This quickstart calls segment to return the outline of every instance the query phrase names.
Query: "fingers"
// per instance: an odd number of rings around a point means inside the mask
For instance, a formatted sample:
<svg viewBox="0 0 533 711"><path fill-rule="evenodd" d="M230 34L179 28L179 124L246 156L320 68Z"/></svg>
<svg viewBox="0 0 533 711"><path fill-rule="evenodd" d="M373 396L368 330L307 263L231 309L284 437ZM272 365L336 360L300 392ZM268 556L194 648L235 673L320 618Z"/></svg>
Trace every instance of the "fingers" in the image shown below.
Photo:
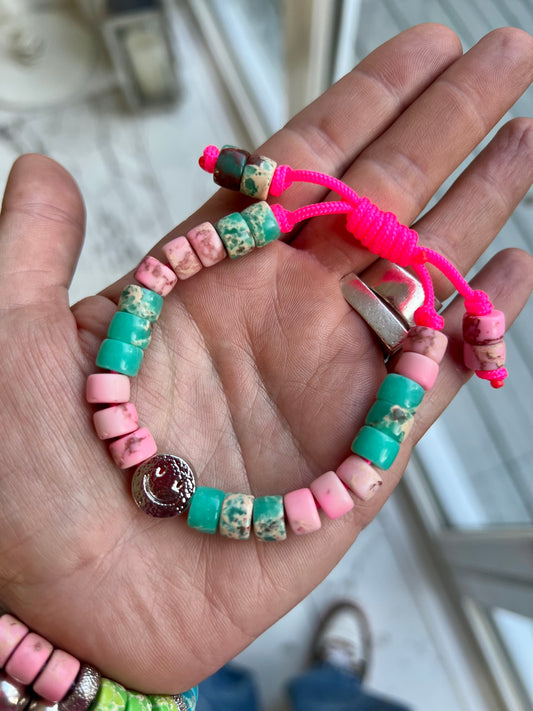
<svg viewBox="0 0 533 711"><path fill-rule="evenodd" d="M82 198L72 177L59 165L52 160L40 155L24 155L14 163L6 186L0 219L0 301L6 309L51 303L62 297L67 304L67 290L74 272L83 241L85 214Z"/></svg>

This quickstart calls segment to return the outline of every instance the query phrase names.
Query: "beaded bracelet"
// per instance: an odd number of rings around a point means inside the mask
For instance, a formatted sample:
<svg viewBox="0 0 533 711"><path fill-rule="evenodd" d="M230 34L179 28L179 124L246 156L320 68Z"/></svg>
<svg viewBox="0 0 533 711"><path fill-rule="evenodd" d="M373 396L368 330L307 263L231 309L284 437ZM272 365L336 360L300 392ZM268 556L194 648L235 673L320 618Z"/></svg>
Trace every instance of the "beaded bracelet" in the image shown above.
<svg viewBox="0 0 533 711"><path fill-rule="evenodd" d="M52 646L48 640L32 632L21 622L9 614L4 614L0 619L0 708L4 711L23 711L28 705L28 711L177 711L195 711L198 694L198 687L174 696L146 695L126 689L118 683L102 677L94 667L81 663L73 656Z"/></svg>
<svg viewBox="0 0 533 711"><path fill-rule="evenodd" d="M433 286L425 263L430 263L446 275L465 301L463 325L465 365L494 387L502 387L505 377L505 315L494 308L484 291L474 291L455 268L436 251L418 246L418 233L400 224L394 215L383 211L333 176L278 165L272 160L227 145L220 150L208 145L199 161L203 169L214 174L215 183L259 200L242 211L221 218L214 224L205 222L162 246L169 264L165 265L150 255L143 260L134 274L138 284L128 285L121 294L117 309L95 363L108 373L90 374L87 384L87 401L108 406L94 413L94 426L100 439L113 439L108 449L119 469L135 467L131 487L134 500L143 512L156 517L171 517L188 511L188 526L211 535L217 531L229 539L248 540L253 526L255 536L262 541L285 540L287 523L295 534L311 533L321 527L319 507L329 519L337 519L355 506L351 493L367 502L383 483L380 471L390 468L413 424L414 415L426 391L434 385L448 340L441 332L445 320L436 312ZM254 249L264 247L303 220L327 214L346 214L347 228L369 251L402 267L410 267L418 276L424 291L424 301L414 314L415 325L407 334L393 372L385 377L373 404L351 446L352 452L336 470L324 473L307 486L280 496L256 497L246 493L227 493L213 487L197 487L192 467L184 458L169 454L156 454L158 448L148 428L140 427L136 408L130 401L129 377L137 374L150 339L152 323L159 317L164 299L179 280L188 279L203 268L215 265L226 257L239 258ZM291 212L277 204L269 205L264 199L282 194L295 180L320 185L338 193L342 200L308 205Z"/></svg>

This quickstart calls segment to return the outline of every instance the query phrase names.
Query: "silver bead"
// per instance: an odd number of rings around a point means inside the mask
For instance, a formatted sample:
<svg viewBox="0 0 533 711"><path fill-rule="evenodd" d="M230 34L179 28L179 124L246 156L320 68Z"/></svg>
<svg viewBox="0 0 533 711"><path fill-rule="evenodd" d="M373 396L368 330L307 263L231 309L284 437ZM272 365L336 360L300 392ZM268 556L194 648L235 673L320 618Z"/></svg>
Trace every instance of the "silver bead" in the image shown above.
<svg viewBox="0 0 533 711"><path fill-rule="evenodd" d="M86 711L96 696L100 687L101 679L100 673L93 667L86 664L82 664L73 688L58 705L58 711Z"/></svg>
<svg viewBox="0 0 533 711"><path fill-rule="evenodd" d="M58 703L49 701L39 697L33 697L26 711L58 711Z"/></svg>
<svg viewBox="0 0 533 711"><path fill-rule="evenodd" d="M4 671L0 671L0 711L23 711L30 699L30 690L26 685L16 681L7 675Z"/></svg>
<svg viewBox="0 0 533 711"><path fill-rule="evenodd" d="M178 711L188 711L187 705L180 695L174 695L172 698L176 704Z"/></svg>

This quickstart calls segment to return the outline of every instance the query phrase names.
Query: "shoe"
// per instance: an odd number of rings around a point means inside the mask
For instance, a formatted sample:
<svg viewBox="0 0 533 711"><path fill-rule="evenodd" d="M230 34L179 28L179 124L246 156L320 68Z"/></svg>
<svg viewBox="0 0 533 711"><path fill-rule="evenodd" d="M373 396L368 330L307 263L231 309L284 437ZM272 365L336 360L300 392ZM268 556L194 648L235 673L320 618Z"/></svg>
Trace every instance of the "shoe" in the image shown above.
<svg viewBox="0 0 533 711"><path fill-rule="evenodd" d="M366 673L371 652L371 637L369 624L366 616L362 609L353 601L345 600L334 603L325 614L316 631L311 647L311 663L326 663L335 667L341 668L356 675L362 680Z"/></svg>

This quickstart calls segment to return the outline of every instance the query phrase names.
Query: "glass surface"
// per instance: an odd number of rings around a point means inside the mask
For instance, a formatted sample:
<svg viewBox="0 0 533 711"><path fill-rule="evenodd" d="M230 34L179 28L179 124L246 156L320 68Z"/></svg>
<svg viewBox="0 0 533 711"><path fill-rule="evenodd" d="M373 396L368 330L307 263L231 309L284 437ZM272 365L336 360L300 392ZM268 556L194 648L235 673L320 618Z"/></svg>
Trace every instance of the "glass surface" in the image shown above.
<svg viewBox="0 0 533 711"><path fill-rule="evenodd" d="M533 702L533 619L528 618L499 608L492 610L492 620L517 673L524 688L531 702Z"/></svg>

